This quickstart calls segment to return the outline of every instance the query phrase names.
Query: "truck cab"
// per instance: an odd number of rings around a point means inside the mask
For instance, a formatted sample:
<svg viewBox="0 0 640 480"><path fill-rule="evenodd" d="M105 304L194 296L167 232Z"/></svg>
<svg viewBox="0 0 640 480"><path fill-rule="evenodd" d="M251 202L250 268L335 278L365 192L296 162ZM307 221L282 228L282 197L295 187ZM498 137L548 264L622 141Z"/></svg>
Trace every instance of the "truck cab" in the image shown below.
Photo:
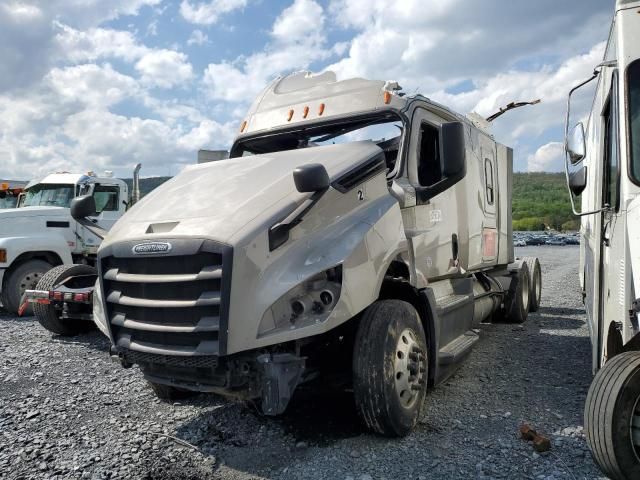
<svg viewBox="0 0 640 480"><path fill-rule="evenodd" d="M500 144L482 126L420 95L406 96L396 82L355 79L337 81L334 73L301 72L274 80L260 95L245 116L227 159L190 166L145 197L112 228L98 251L99 279L93 297L93 321L111 341L111 353L127 368L135 363L160 397L186 391L214 392L236 399L258 400L265 415L282 414L298 384L318 378L338 378L345 388L352 388L362 420L372 431L391 436L405 435L415 426L427 388L449 377L479 339L479 323L495 317L522 323L539 302L540 270L538 260L514 261L511 226L512 150Z"/></svg>
<svg viewBox="0 0 640 480"><path fill-rule="evenodd" d="M617 0L604 57L600 65L594 65L594 74L570 91L566 121L566 177L574 213L581 217L581 250L580 277L592 346L591 363L595 376L589 391L585 408L585 432L595 460L606 474L615 479L640 478L640 301L640 14L640 2L636 0ZM575 91L595 81L595 93L586 125L581 122L571 124L572 97ZM581 205L576 204L579 196Z"/></svg>
<svg viewBox="0 0 640 480"><path fill-rule="evenodd" d="M88 194L94 197L98 211L90 220L107 228L111 227L126 210L129 198L127 183L110 175L97 176L93 174L55 173L29 183L21 194L20 200L16 208L0 209L0 296L3 306L11 312L17 313L24 290L34 287L45 272L56 265L79 263L94 264L100 239L71 217L69 209L71 201L75 197Z"/></svg>

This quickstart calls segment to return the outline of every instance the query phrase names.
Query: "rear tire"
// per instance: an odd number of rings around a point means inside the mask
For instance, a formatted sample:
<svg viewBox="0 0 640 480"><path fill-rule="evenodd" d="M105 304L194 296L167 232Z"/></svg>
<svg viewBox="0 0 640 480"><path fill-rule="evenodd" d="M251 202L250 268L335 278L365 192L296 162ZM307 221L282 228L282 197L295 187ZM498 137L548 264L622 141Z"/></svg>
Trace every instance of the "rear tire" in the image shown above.
<svg viewBox="0 0 640 480"><path fill-rule="evenodd" d="M541 299L542 279L540 263L537 257L524 257L523 260L528 266L530 278L530 301L529 312L535 312L539 310Z"/></svg>
<svg viewBox="0 0 640 480"><path fill-rule="evenodd" d="M404 436L411 432L419 418L427 388L428 368L426 339L422 324L417 312L411 304L398 300L382 300L374 303L366 309L361 319L356 336L353 355L353 383L355 402L360 418L369 429L382 435L395 437Z"/></svg>
<svg viewBox="0 0 640 480"><path fill-rule="evenodd" d="M149 386L153 391L157 398L167 402L170 402L191 397L198 393L192 391L171 386L148 381Z"/></svg>
<svg viewBox="0 0 640 480"><path fill-rule="evenodd" d="M32 259L24 262L13 269L9 272L4 284L2 299L5 309L13 314L17 314L19 309L24 292L28 289L34 289L39 281L47 271L53 268L51 264L43 260L36 259ZM29 305L23 315L28 316L32 315L32 309Z"/></svg>
<svg viewBox="0 0 640 480"><path fill-rule="evenodd" d="M64 336L72 336L87 332L95 328L95 324L91 321L68 318L63 320L60 316L60 311L52 305L39 304L35 303L33 309L36 317L38 321L44 328L53 333ZM95 268L87 265L77 264L79 265L62 265L54 268L48 271L37 284L36 289L41 290L50 290L57 284L69 276L96 274L97 272Z"/></svg>
<svg viewBox="0 0 640 480"><path fill-rule="evenodd" d="M528 316L530 301L530 282L529 269L526 262L522 262L520 266L512 277L509 289L504 300L504 320L508 322L521 324L525 322Z"/></svg>
<svg viewBox="0 0 640 480"><path fill-rule="evenodd" d="M633 351L619 354L606 363L595 376L589 390L585 404L584 421L585 435L595 461L605 474L615 480L630 480L640 478L640 352ZM636 441L632 440L635 432Z"/></svg>

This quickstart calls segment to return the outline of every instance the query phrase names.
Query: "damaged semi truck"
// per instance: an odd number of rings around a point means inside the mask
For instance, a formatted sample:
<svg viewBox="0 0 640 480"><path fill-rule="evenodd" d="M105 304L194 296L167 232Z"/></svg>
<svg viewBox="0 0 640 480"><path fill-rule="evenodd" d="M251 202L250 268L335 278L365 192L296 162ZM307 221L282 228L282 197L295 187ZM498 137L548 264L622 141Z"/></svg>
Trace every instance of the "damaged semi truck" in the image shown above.
<svg viewBox="0 0 640 480"><path fill-rule="evenodd" d="M111 353L126 367L137 365L158 394L165 396L184 391L213 392L237 399L258 400L265 415L282 414L298 385L325 374L352 387L360 417L371 430L389 436L405 435L415 426L427 388L447 379L478 340L478 325L491 317L521 323L540 302L540 266L535 258L514 262L511 226L512 151L466 118L420 95L405 96L396 83L353 79L338 82L332 72L317 74L302 72L277 79L261 93L248 112L227 159L189 167L148 195L117 222L101 245L98 256L98 280L93 297L94 322L111 341ZM71 212L78 220L93 213L93 198L76 198Z"/></svg>

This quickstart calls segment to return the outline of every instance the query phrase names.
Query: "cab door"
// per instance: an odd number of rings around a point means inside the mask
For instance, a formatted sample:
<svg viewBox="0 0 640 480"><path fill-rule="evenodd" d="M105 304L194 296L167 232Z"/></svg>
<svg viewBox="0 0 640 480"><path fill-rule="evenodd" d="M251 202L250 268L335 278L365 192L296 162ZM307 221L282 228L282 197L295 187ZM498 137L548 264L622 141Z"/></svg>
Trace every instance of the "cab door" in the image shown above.
<svg viewBox="0 0 640 480"><path fill-rule="evenodd" d="M94 183L85 187L85 191L81 190L80 194L91 194L94 198L96 205L96 215L88 218L94 223L105 230L109 230L122 215L126 206L123 202L125 196L119 184ZM77 224L80 239L82 243L82 253L87 254L95 254L101 241L99 237L81 225Z"/></svg>
<svg viewBox="0 0 640 480"><path fill-rule="evenodd" d="M626 256L625 215L621 214L620 175L619 114L618 73L614 70L611 80L611 87L601 115L601 120L604 132L602 172L602 207L600 233L600 280L598 318L600 365L618 353L622 344L622 335L621 330L625 316L625 298Z"/></svg>
<svg viewBox="0 0 640 480"><path fill-rule="evenodd" d="M422 280L431 280L457 272L457 266L454 261L456 240L458 231L457 204L458 200L453 188L445 188L428 199L422 199L417 194L416 205L404 208L402 212L406 235L412 247L416 269L422 276ZM423 108L417 107L413 115L408 154L408 180L415 187L435 187L443 178L444 167L442 155L441 132L443 120L433 113Z"/></svg>
<svg viewBox="0 0 640 480"><path fill-rule="evenodd" d="M93 217L98 225L108 231L122 215L123 203L122 193L118 184L113 185L101 183L96 183L94 187L92 195L95 199L97 216Z"/></svg>

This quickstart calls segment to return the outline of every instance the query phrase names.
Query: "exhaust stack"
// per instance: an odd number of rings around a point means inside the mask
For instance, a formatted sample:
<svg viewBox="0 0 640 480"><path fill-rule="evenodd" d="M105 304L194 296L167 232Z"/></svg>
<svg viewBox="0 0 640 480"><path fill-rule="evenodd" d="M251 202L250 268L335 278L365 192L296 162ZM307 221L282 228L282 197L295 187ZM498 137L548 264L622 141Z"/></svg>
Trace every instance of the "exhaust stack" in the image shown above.
<svg viewBox="0 0 640 480"><path fill-rule="evenodd" d="M131 205L135 205L139 201L140 197L139 176L139 172L141 168L141 163L138 163L134 169L133 176L133 180L131 200Z"/></svg>

